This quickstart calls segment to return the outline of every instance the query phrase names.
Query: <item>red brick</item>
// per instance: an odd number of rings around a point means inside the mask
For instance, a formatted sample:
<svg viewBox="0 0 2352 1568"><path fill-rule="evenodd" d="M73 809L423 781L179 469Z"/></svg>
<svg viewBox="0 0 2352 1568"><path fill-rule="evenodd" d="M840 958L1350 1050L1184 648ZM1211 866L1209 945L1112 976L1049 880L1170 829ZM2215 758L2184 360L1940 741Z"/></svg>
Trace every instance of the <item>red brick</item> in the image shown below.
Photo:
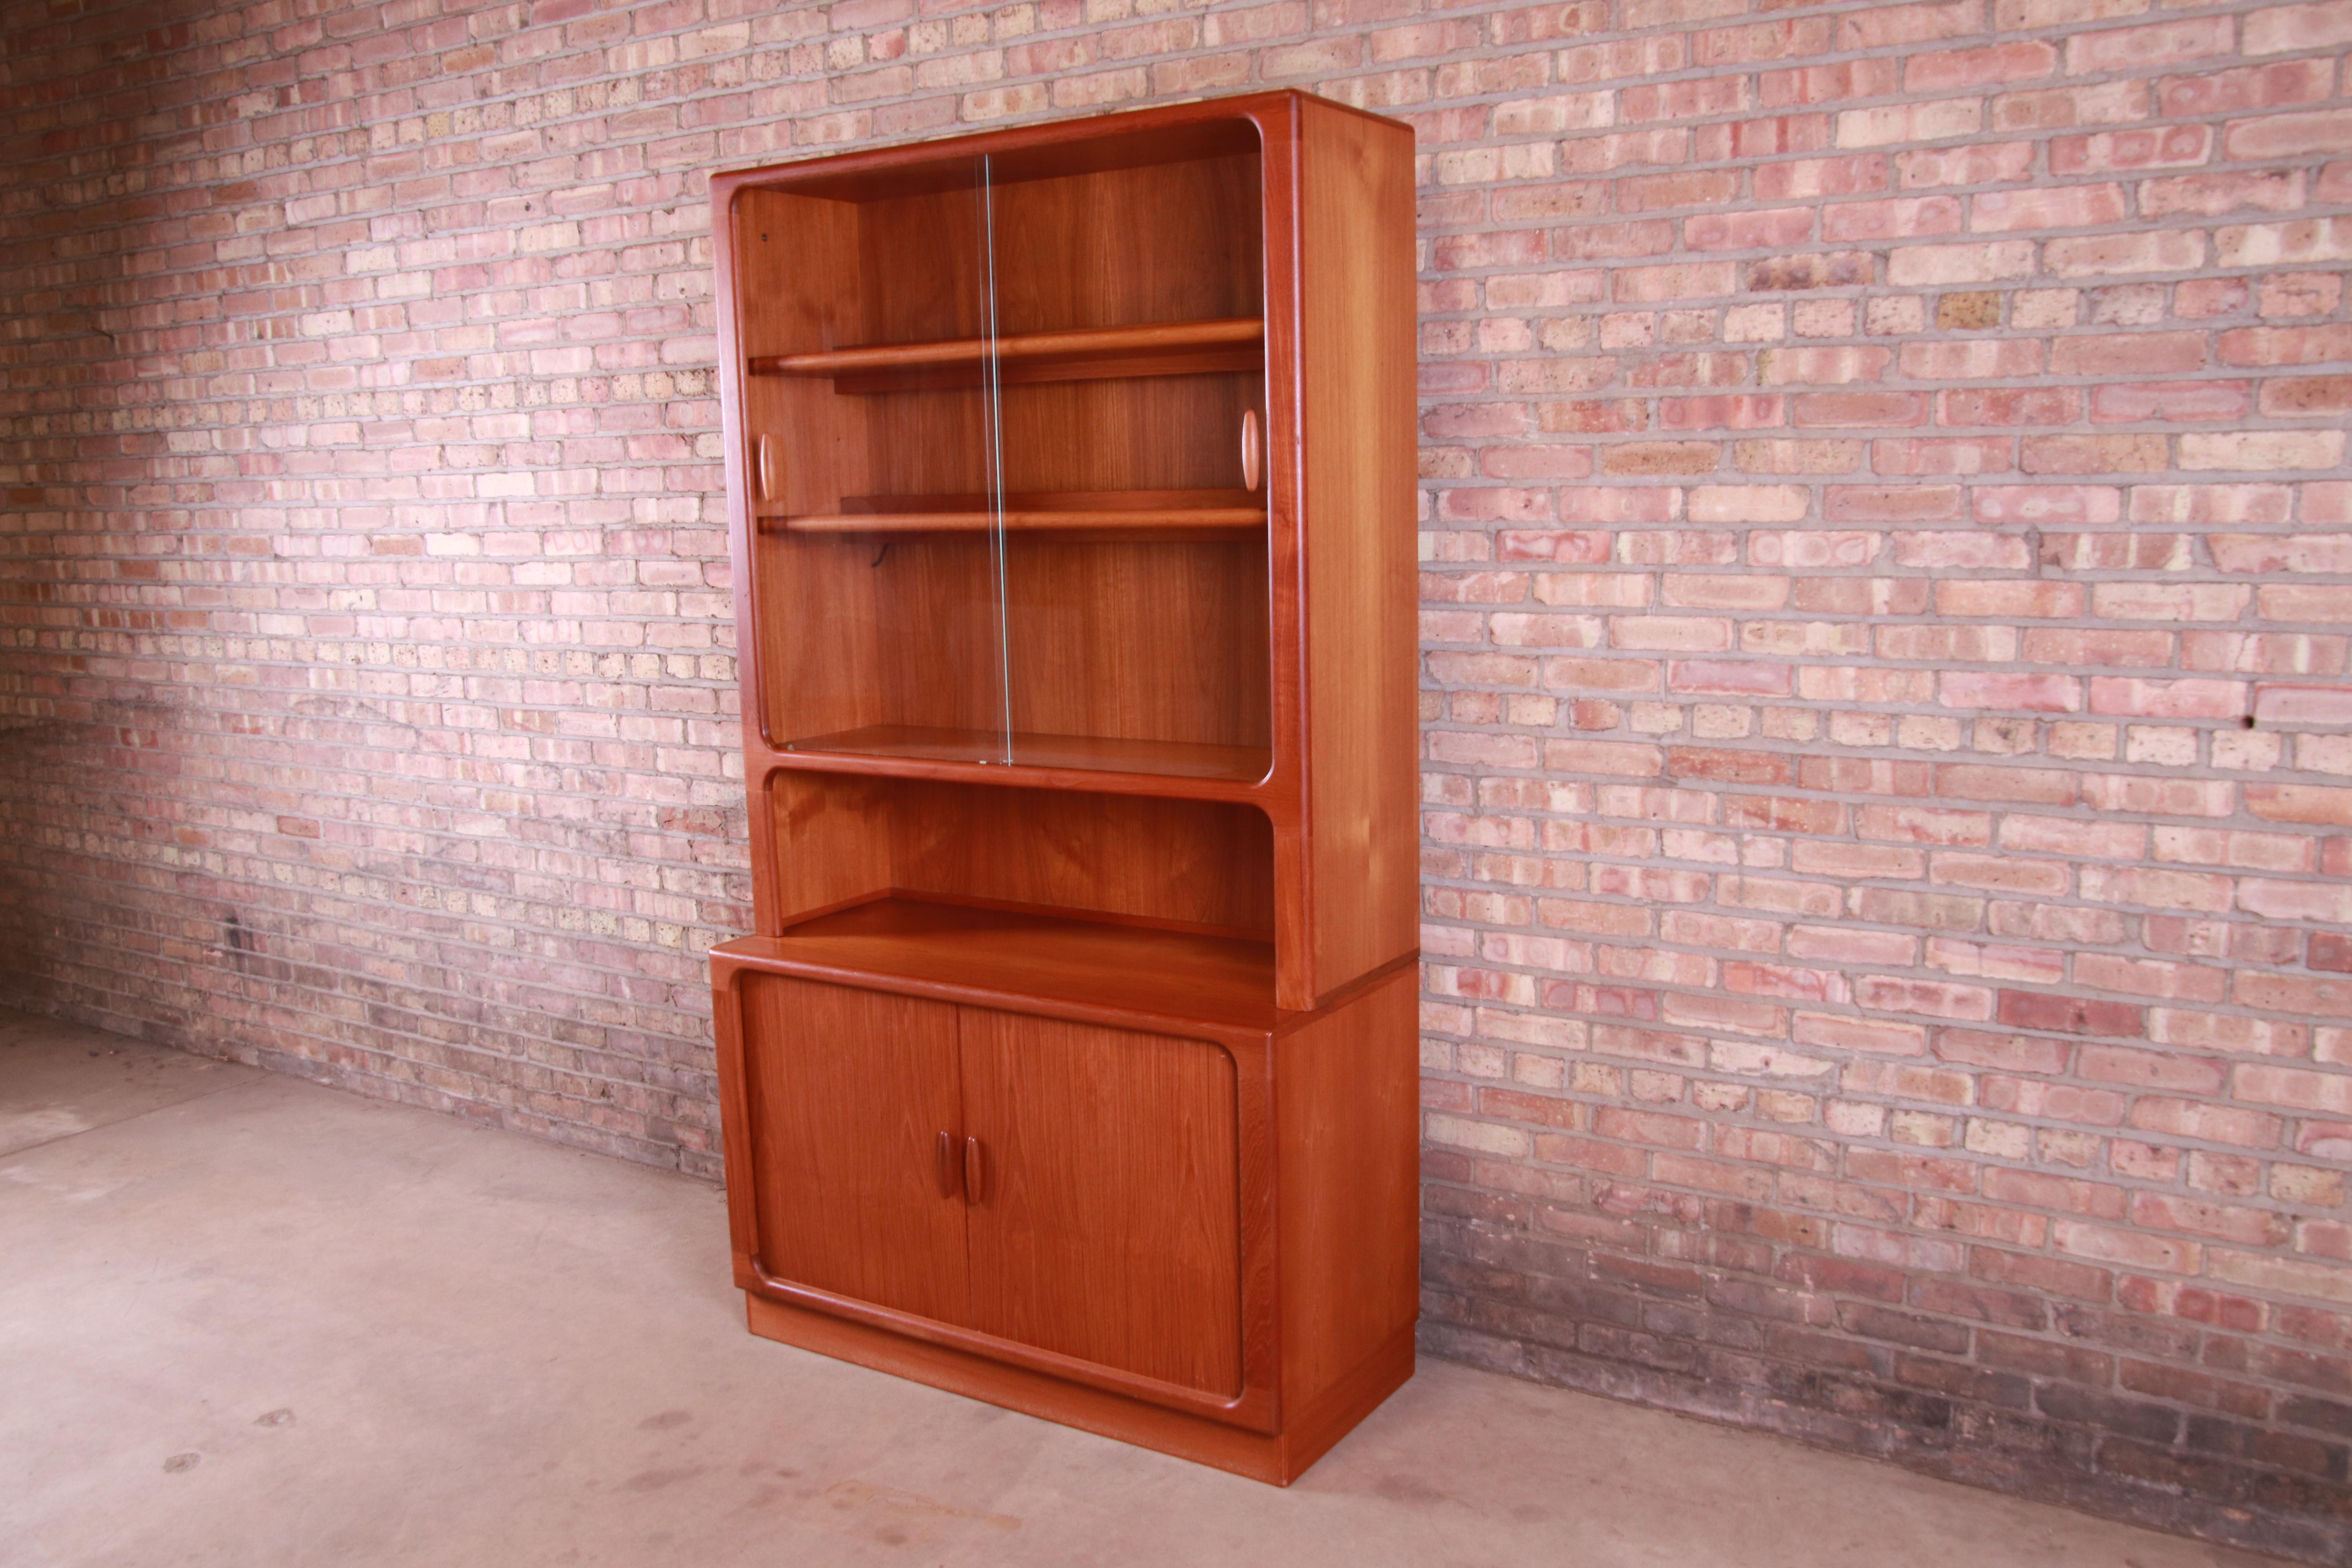
<svg viewBox="0 0 2352 1568"><path fill-rule="evenodd" d="M2134 1037L2146 1035L2145 1010L2123 1004L2042 993L2005 990L2000 993L1997 1016L2003 1024L2041 1030L2109 1037Z"/></svg>
<svg viewBox="0 0 2352 1568"><path fill-rule="evenodd" d="M2172 20L2151 25L2074 33L2067 42L2065 62L2068 74L2087 74L2119 69L2133 69L2231 53L2234 29L2231 18L2218 16Z"/></svg>
<svg viewBox="0 0 2352 1568"><path fill-rule="evenodd" d="M2250 384L2244 380L2107 384L2092 388L2091 416L2096 423L2241 419L2248 410Z"/></svg>
<svg viewBox="0 0 2352 1568"><path fill-rule="evenodd" d="M2177 374L2203 368L2209 351L2207 335L2200 332L2169 332L2063 337L2052 346L2051 370L2060 375L2143 375Z"/></svg>
<svg viewBox="0 0 2352 1568"><path fill-rule="evenodd" d="M1979 232L2065 228L2113 225L2122 218L2128 209L2120 185L2111 184L2062 185L1982 194L1971 198L1969 227Z"/></svg>
<svg viewBox="0 0 2352 1568"><path fill-rule="evenodd" d="M1811 237L1814 221L1813 208L1798 207L1706 215L1683 220L1685 245L1699 250L1768 248L1784 248L1802 243Z"/></svg>
<svg viewBox="0 0 2352 1568"><path fill-rule="evenodd" d="M2053 174L2074 174L2202 164L2209 159L2214 132L2209 125L2174 125L2159 127L2137 128L2053 138L2049 154Z"/></svg>
<svg viewBox="0 0 2352 1568"><path fill-rule="evenodd" d="M2158 84L2158 111L2168 117L2183 118L2265 109L2326 99L2332 86L2330 61L2307 59L2235 68L2210 74L2164 78Z"/></svg>
<svg viewBox="0 0 2352 1568"><path fill-rule="evenodd" d="M2260 367L2321 363L2352 358L2352 323L2313 327L2240 328L2222 333L2218 341L2218 358L2223 365Z"/></svg>
<svg viewBox="0 0 2352 1568"><path fill-rule="evenodd" d="M2343 150L2347 132L2352 132L2352 110L2337 110L2267 116L2231 121L2224 131L2223 146L2227 157L2246 160L2278 159L2315 153L2326 153Z"/></svg>

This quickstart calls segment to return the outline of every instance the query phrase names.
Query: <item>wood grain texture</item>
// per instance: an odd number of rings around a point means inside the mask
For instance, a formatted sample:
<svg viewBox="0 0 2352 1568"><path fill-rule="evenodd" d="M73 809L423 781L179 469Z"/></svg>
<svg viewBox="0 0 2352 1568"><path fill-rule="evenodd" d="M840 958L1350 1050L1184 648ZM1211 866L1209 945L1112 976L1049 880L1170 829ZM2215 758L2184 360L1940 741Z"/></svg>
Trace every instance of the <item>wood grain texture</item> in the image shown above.
<svg viewBox="0 0 2352 1568"><path fill-rule="evenodd" d="M1002 338L1017 340L1034 334L1258 317L1263 277L1258 229L1257 158L1242 153L1169 162L1149 166L1013 177L1018 166L1001 165L993 193L997 234L998 329Z"/></svg>
<svg viewBox="0 0 2352 1568"><path fill-rule="evenodd" d="M941 341L865 345L841 349L751 356L747 363L751 374L837 378L854 374L950 366L977 366L993 353L1003 368L1022 367L1035 372L1066 367L1076 369L1104 359L1129 363L1141 374L1162 353L1179 357L1202 348L1259 345L1264 340L1264 321L1254 316L1196 321L1131 323L1049 331L1003 333L993 339L977 336Z"/></svg>
<svg viewBox="0 0 2352 1568"><path fill-rule="evenodd" d="M888 993L756 974L743 987L745 1100L757 1217L755 1262L768 1275L945 1322L969 1321L964 1209L959 1198L940 1194L933 1175L935 1139L960 1131L957 1010L940 1004Z"/></svg>
<svg viewBox="0 0 2352 1568"><path fill-rule="evenodd" d="M1270 827L1264 815L1249 805L1073 791L986 789L905 780L894 791L894 881L904 889L1217 928L1260 935L1271 927Z"/></svg>
<svg viewBox="0 0 2352 1568"><path fill-rule="evenodd" d="M1302 418L1308 853L1311 866L1314 992L1318 998L1417 947L1415 801L1417 641L1413 578L1416 534L1412 136L1407 128L1312 100L1301 100L1300 211Z"/></svg>
<svg viewBox="0 0 2352 1568"><path fill-rule="evenodd" d="M1048 510L877 511L785 516L780 520L783 530L790 532L877 535L942 532L982 532L996 527L1013 532L1087 533L1102 543L1143 535L1160 542L1197 533L1245 537L1263 525L1264 513L1256 508L1061 509Z"/></svg>
<svg viewBox="0 0 2352 1568"><path fill-rule="evenodd" d="M874 584L836 566L837 553L758 538L750 624L742 627L747 690L756 693L756 727L776 736L804 727L836 728L854 721L881 673ZM859 329L858 214L849 205L754 189L744 192L733 205L738 338L751 352L821 342ZM755 378L740 383L744 451L730 469L744 495L751 494L750 458L762 437L782 447L782 495L752 504L752 510L812 510L838 495L871 489L866 408L815 386Z"/></svg>
<svg viewBox="0 0 2352 1568"><path fill-rule="evenodd" d="M1400 1334L1410 1339L1418 1310L1417 1228L1419 1220L1417 970L1408 961L1281 1036L1275 1047L1276 1163L1281 1173L1280 1237L1285 1405L1309 1403Z"/></svg>
<svg viewBox="0 0 2352 1568"><path fill-rule="evenodd" d="M966 1007L959 1012L966 1124L984 1174L970 1206L968 1231L972 1323L982 1331L1206 1392L1235 1395L1241 1391L1240 1257L1234 1059L1211 1043Z"/></svg>
<svg viewBox="0 0 2352 1568"><path fill-rule="evenodd" d="M1265 943L1204 932L1078 920L1041 912L897 897L877 899L794 925L782 936L738 938L716 949L726 958L780 973L793 972L992 1002L1059 1002L1142 1019L1267 1032L1279 1021L1272 1004L1272 956Z"/></svg>
<svg viewBox="0 0 2352 1568"><path fill-rule="evenodd" d="M1272 922L1271 827L1264 813L1245 804L1085 791L995 787L885 775L778 770L770 789L778 897L803 912L889 890L1064 909L1075 914L1150 921L1263 937Z"/></svg>
<svg viewBox="0 0 2352 1568"><path fill-rule="evenodd" d="M1015 764L1030 767L1148 773L1176 777L1249 781L1264 775L1270 754L1263 748L1014 732L1009 744L993 731L875 725L835 734L814 736L794 742L797 752L857 753L866 756L991 763L1009 752Z"/></svg>
<svg viewBox="0 0 2352 1568"><path fill-rule="evenodd" d="M774 847L764 881L771 890L767 904L758 910L761 932L773 935L809 915L880 895L894 885L891 828L893 792L890 781L853 775L815 775L782 771L772 774L765 813L755 809L751 815L771 824L769 837Z"/></svg>
<svg viewBox="0 0 2352 1568"><path fill-rule="evenodd" d="M1262 534L1242 542L1071 543L1039 535L1008 540L1005 549L1011 717L1013 730L1036 733L1266 749L1270 747L1265 557Z"/></svg>
<svg viewBox="0 0 2352 1568"><path fill-rule="evenodd" d="M1140 377L1005 385L1002 398L1006 488L1012 493L1169 489L1224 489L1246 492L1236 438L1243 414L1262 403L1262 382L1259 374L1227 372L1176 377Z"/></svg>

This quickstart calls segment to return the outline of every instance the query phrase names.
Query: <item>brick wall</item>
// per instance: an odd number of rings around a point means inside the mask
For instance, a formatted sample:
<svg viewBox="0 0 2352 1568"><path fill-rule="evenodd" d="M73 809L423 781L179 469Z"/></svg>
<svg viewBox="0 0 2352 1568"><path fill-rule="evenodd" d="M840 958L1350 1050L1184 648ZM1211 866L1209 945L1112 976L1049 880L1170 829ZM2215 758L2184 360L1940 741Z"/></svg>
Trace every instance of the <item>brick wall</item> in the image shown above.
<svg viewBox="0 0 2352 1568"><path fill-rule="evenodd" d="M1750 8L1743 0L1594 0L1528 9L1396 1L827 5L73 3L5 5L0 259L0 924L11 1000L709 1174L715 1158L701 948L747 922L702 178L713 167L1168 96L1293 83L1411 118L1424 148L1429 1344L1442 1352L2320 1562L2352 1555L2352 478L2344 449L2352 363L2352 3L2164 6L2156 0L1977 0Z"/></svg>

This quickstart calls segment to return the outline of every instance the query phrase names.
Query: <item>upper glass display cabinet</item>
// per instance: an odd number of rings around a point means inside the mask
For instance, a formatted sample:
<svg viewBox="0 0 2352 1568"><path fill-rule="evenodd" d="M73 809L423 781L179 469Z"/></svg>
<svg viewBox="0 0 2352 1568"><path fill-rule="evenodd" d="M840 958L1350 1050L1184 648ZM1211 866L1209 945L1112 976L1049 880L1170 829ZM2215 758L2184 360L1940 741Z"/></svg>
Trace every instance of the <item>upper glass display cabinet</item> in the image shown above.
<svg viewBox="0 0 2352 1568"><path fill-rule="evenodd" d="M838 165L739 191L734 209L744 485L754 518L762 725L770 746L800 755L1071 769L1247 783L1266 775L1271 758L1263 156L1255 125L1234 120L1008 156L953 156L859 173Z"/></svg>

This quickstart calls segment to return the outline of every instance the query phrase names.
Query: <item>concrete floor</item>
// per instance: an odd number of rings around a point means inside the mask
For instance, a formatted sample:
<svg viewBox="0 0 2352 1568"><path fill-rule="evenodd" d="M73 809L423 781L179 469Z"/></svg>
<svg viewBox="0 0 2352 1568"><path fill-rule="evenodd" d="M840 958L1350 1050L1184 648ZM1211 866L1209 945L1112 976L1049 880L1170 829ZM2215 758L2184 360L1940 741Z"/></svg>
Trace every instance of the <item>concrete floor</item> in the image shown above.
<svg viewBox="0 0 2352 1568"><path fill-rule="evenodd" d="M748 1337L728 1271L719 1194L683 1178L0 1009L0 1562L96 1568L363 1564L1270 1564L1887 1568L2180 1568L2267 1562L1910 1475L1893 1468L1434 1363L1290 1490L1280 1491Z"/></svg>

